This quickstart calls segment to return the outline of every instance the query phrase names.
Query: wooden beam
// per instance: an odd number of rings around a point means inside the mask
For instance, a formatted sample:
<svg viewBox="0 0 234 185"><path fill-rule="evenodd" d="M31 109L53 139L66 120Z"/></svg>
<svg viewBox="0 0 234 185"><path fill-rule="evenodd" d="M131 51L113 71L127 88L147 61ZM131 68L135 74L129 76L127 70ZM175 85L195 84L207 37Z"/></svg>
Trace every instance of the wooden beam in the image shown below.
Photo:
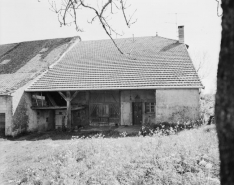
<svg viewBox="0 0 234 185"><path fill-rule="evenodd" d="M48 92L47 94L46 94L49 100L53 106L57 106L56 102L54 100Z"/></svg>
<svg viewBox="0 0 234 185"><path fill-rule="evenodd" d="M37 110L51 110L49 109L56 110L65 109L68 107L64 106L59 106L47 107L43 106L45 107L32 106L31 109L35 110L39 109Z"/></svg>
<svg viewBox="0 0 234 185"><path fill-rule="evenodd" d="M70 129L71 129L71 95L70 91L67 91L66 94L67 108L67 121L66 119L67 124L67 128Z"/></svg>
<svg viewBox="0 0 234 185"><path fill-rule="evenodd" d="M75 98L79 91L77 91L72 95L71 100Z"/></svg>
<svg viewBox="0 0 234 185"><path fill-rule="evenodd" d="M58 92L64 99L66 102L66 97L62 92Z"/></svg>
<svg viewBox="0 0 234 185"><path fill-rule="evenodd" d="M31 106L31 109L36 110L54 110L67 109L67 106L56 106L44 107L46 106L42 107L36 106ZM72 107L71 105L71 111L85 109L85 106L76 107Z"/></svg>

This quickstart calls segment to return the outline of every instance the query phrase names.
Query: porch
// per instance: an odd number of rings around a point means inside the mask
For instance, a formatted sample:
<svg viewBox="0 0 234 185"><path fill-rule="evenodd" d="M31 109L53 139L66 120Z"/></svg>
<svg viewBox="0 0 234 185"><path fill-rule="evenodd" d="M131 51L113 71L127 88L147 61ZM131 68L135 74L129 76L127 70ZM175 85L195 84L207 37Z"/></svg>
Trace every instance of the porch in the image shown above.
<svg viewBox="0 0 234 185"><path fill-rule="evenodd" d="M136 125L140 126L145 123L155 123L155 90L110 90L108 91L78 91L56 92L35 92L31 93L32 104L31 109L37 113L37 123L40 125L44 125L45 129L48 130L63 128L78 128L85 126L99 127L100 126L104 127L126 125Z"/></svg>

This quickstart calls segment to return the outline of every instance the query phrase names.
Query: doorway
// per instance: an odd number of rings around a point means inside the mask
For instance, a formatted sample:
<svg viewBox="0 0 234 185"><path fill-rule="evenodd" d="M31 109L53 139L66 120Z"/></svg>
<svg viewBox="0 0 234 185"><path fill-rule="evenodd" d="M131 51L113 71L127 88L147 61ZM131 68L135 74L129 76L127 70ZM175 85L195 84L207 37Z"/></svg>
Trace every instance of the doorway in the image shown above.
<svg viewBox="0 0 234 185"><path fill-rule="evenodd" d="M6 120L5 116L6 118L5 113L0 113L0 133L5 133L5 121L6 123L5 119Z"/></svg>
<svg viewBox="0 0 234 185"><path fill-rule="evenodd" d="M133 102L132 106L133 110L132 108L133 112L133 125L141 125L142 123L142 102Z"/></svg>

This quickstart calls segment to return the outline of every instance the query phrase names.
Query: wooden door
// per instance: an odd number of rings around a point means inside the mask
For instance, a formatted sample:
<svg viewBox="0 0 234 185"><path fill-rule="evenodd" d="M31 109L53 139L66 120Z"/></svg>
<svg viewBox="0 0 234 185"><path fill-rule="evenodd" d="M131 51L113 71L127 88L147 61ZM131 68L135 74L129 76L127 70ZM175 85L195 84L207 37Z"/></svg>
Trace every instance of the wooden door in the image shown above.
<svg viewBox="0 0 234 185"><path fill-rule="evenodd" d="M87 114L86 113L86 109L81 109L83 110L76 110L72 111L72 126L74 127L78 127L82 125L86 125L88 122Z"/></svg>
<svg viewBox="0 0 234 185"><path fill-rule="evenodd" d="M140 102L133 102L133 125L141 125L142 123L142 103Z"/></svg>
<svg viewBox="0 0 234 185"><path fill-rule="evenodd" d="M54 130L55 128L55 111L53 110L49 110L48 125L48 130Z"/></svg>
<svg viewBox="0 0 234 185"><path fill-rule="evenodd" d="M5 133L5 113L0 113L0 132Z"/></svg>

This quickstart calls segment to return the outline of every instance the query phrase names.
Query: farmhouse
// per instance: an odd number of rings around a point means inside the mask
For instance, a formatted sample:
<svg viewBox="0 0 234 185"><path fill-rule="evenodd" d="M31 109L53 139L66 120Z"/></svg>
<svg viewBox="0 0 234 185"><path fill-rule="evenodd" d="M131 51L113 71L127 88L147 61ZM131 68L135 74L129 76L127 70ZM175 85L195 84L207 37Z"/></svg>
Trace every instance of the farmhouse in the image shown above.
<svg viewBox="0 0 234 185"><path fill-rule="evenodd" d="M36 77L29 80L20 88L13 93L0 95L0 125L4 125L6 134L13 135L23 131L35 131L55 129L64 127L71 128L78 127L82 125L99 126L132 125L155 124L162 122L184 122L199 119L199 90L202 86L188 53L187 47L184 43L184 26L179 26L179 40L168 39L159 36L117 39L115 41L119 48L124 54L120 53L111 40L85 41L80 42L78 39L61 55L57 58L55 62L50 63L42 74L34 73ZM30 62L22 66L19 70L24 69ZM41 50L36 57L43 58L41 55ZM7 83L0 76L2 83ZM8 59L5 54L2 58ZM20 114L16 114L18 108ZM33 69L38 67L32 65ZM14 75L19 76L14 73L8 76Z"/></svg>

